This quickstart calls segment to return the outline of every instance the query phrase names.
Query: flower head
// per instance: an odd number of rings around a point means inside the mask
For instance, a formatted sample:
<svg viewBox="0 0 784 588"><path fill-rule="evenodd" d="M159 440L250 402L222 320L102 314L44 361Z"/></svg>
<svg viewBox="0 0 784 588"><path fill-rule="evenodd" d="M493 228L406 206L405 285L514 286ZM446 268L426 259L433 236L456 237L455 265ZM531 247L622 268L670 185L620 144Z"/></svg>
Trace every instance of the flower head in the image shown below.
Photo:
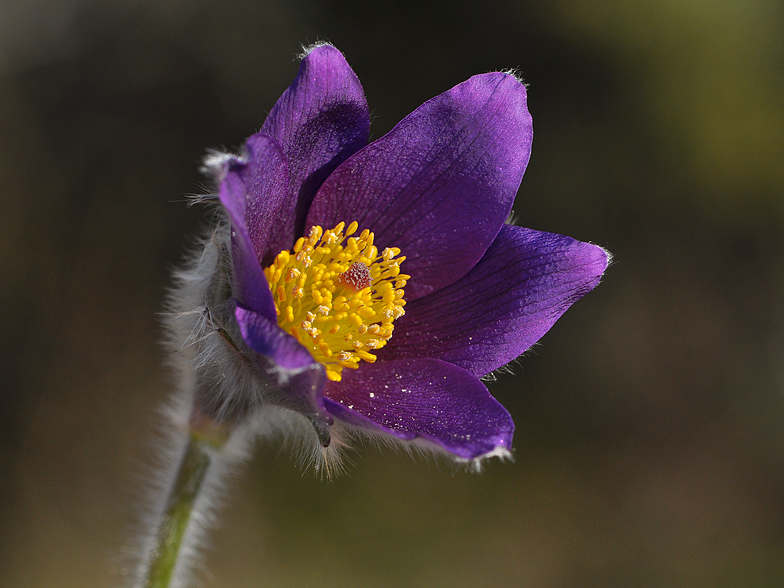
<svg viewBox="0 0 784 588"><path fill-rule="evenodd" d="M277 407L306 417L326 447L339 431L361 431L436 448L464 461L509 453L514 426L509 413L492 397L480 379L513 360L535 343L572 303L597 285L609 261L604 249L566 237L505 224L531 153L532 129L524 85L512 75L500 73L479 74L423 104L386 135L368 145L369 114L362 86L340 52L330 45L318 45L304 55L297 78L273 108L259 132L248 139L241 154L209 157L206 166L218 185L218 196L230 222L230 254L218 230L215 247L224 295L205 305L227 353L241 358L224 360L243 373L230 384L253 392L223 390L228 403Z"/></svg>

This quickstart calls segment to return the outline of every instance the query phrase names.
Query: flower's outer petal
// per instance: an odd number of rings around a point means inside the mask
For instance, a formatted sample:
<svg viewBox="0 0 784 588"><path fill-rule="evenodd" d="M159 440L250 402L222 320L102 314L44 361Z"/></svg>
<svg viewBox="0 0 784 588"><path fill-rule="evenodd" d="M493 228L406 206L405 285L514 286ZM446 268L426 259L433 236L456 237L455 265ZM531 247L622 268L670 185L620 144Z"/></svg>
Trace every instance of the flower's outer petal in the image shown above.
<svg viewBox="0 0 784 588"><path fill-rule="evenodd" d="M431 295L406 305L406 314L396 321L394 335L382 352L385 359L428 356L442 359L464 368L480 377L515 359L542 337L569 306L596 286L607 266L607 253L600 247L564 236L513 226L505 225L497 238L477 265L459 281Z"/></svg>
<svg viewBox="0 0 784 588"><path fill-rule="evenodd" d="M264 391L267 398L280 405L305 415L311 421L324 446L329 444L329 426L333 420L325 410L322 393L326 380L326 375L323 368L304 347L278 327L277 323L238 304L235 313L242 337L246 344L259 355L253 359L256 367L265 374L264 380L269 383L269 389Z"/></svg>
<svg viewBox="0 0 784 588"><path fill-rule="evenodd" d="M332 227L340 221L357 221L361 230L367 228L375 233L375 242L379 248L398 246L406 257L402 272L414 276L406 290L406 299L412 300L437 290L461 278L479 260L498 233L509 213L530 155L533 122L528 112L525 87L513 76L501 73L477 75L427 102L403 120L388 134L364 148L338 167L324 183L313 201L306 224Z"/></svg>
<svg viewBox="0 0 784 588"><path fill-rule="evenodd" d="M467 371L444 361L427 358L393 361L379 361L373 364L362 364L359 370L343 370L343 379L339 382L328 382L325 392L325 405L328 411L336 417L354 425L388 433L399 439L410 440L418 437L435 444L460 458L472 459L511 447L514 425L509 414L490 394L485 386Z"/></svg>
<svg viewBox="0 0 784 588"><path fill-rule="evenodd" d="M261 130L273 137L281 147L289 165L292 198L296 203L288 243L284 248L292 247L296 236L302 234L307 211L318 188L327 177L341 162L367 144L369 129L369 114L367 102L360 82L340 51L330 45L319 45L312 48L302 60L297 78L273 107Z"/></svg>
<svg viewBox="0 0 784 588"><path fill-rule="evenodd" d="M282 153L273 139L259 132L247 140L242 158L231 157L226 160L219 185L219 197L231 220L235 286L234 294L241 303L270 319L274 319L276 315L272 297L260 263L261 253L281 246L281 221L291 214L288 193L288 169Z"/></svg>

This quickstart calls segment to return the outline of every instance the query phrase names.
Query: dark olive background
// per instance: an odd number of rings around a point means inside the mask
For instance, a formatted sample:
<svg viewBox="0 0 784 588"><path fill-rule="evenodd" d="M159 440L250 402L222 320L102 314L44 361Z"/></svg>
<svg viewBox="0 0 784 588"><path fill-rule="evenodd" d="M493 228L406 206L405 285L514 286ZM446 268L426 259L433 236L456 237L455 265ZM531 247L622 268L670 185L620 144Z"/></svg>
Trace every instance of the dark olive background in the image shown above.
<svg viewBox="0 0 784 588"><path fill-rule="evenodd" d="M186 208L185 195L201 191L198 164L207 147L236 147L253 132L296 73L299 45L328 39L342 50L362 81L373 113L372 136L378 138L418 104L476 73L517 67L529 85L529 105L536 125L533 155L515 205L520 224L602 244L617 255L601 286L576 305L513 370L490 387L517 422L515 463L491 463L482 476L454 472L448 466L369 447L356 452L348 474L329 483L301 470L277 446L259 445L254 459L233 483L207 558L206 587L367 587L776 587L784 585L784 163L784 7L775 0L533 1L184 1L7 0L0 3L0 166L3 229L0 233L0 584L22 588L117 586L139 464L147 459L153 416L171 388L159 345L158 313L172 266L203 225L202 210Z"/></svg>

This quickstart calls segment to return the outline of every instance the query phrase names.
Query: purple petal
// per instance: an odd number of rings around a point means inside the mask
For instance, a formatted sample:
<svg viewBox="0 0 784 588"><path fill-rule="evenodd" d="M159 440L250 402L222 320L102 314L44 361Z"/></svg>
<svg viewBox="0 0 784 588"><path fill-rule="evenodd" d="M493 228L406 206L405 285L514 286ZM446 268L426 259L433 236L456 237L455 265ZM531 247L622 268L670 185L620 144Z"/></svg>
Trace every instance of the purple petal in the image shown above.
<svg viewBox="0 0 784 588"><path fill-rule="evenodd" d="M446 362L428 358L380 362L373 364L363 364L357 370L344 370L342 382L328 382L325 392L325 406L334 416L357 426L379 430L405 440L421 438L434 443L461 458L472 459L492 452L500 448L510 450L514 426L510 415L489 393L485 386L467 371Z"/></svg>
<svg viewBox="0 0 784 588"><path fill-rule="evenodd" d="M382 352L384 359L429 356L448 361L464 368L477 376L482 376L518 357L544 335L569 306L596 286L607 266L607 254L602 248L564 236L506 225L478 264L461 280L431 295L408 304L405 315L396 321L394 335Z"/></svg>
<svg viewBox="0 0 784 588"><path fill-rule="evenodd" d="M281 235L285 219L290 218L292 205L288 195L288 170L280 149L270 137L260 133L248 139L242 159L232 158L227 160L219 188L219 197L231 220L235 281L234 294L240 302L270 319L275 319L275 310L272 297L260 263L262 255L271 248L280 252Z"/></svg>
<svg viewBox="0 0 784 588"><path fill-rule="evenodd" d="M295 237L302 234L307 211L316 192L324 180L340 163L367 144L369 128L369 111L361 84L341 53L331 45L321 45L312 49L302 60L297 77L273 108L261 130L273 137L281 147L289 165L292 198L296 203L289 243L282 248L291 248Z"/></svg>
<svg viewBox="0 0 784 588"><path fill-rule="evenodd" d="M476 264L499 231L510 210L529 158L532 138L531 118L527 110L525 87L510 74L493 73L476 76L427 102L398 124L390 133L361 150L336 169L323 185L313 201L306 224L331 227L342 221L358 221L360 228L374 230L379 248L398 246L407 258L402 271L413 276L406 291L406 299L413 300L454 282Z"/></svg>
<svg viewBox="0 0 784 588"><path fill-rule="evenodd" d="M244 341L250 348L256 352L273 358L278 366L287 369L296 369L314 364L319 365L306 348L301 345L292 337L279 328L276 321L268 319L262 315L238 304L235 314Z"/></svg>
<svg viewBox="0 0 784 588"><path fill-rule="evenodd" d="M302 414L310 420L324 445L329 445L329 426L333 420L325 410L322 392L326 379L325 371L321 365L313 359L310 353L290 336L281 330L276 323L253 311L238 305L235 314L243 340L258 355L251 358L255 366L263 375L268 387L262 391L268 399L275 403Z"/></svg>

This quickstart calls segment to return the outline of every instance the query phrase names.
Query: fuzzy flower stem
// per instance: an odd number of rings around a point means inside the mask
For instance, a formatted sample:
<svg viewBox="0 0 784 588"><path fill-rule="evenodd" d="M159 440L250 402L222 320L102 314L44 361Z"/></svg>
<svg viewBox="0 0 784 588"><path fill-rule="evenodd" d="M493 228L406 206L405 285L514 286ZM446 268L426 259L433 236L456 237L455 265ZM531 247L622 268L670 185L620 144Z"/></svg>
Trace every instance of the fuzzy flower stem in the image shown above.
<svg viewBox="0 0 784 588"><path fill-rule="evenodd" d="M189 440L166 506L151 554L149 567L142 588L169 588L172 584L175 569L190 521L194 506L204 485L204 480L212 460L212 453L225 443L226 437L217 433L193 429L189 433Z"/></svg>

